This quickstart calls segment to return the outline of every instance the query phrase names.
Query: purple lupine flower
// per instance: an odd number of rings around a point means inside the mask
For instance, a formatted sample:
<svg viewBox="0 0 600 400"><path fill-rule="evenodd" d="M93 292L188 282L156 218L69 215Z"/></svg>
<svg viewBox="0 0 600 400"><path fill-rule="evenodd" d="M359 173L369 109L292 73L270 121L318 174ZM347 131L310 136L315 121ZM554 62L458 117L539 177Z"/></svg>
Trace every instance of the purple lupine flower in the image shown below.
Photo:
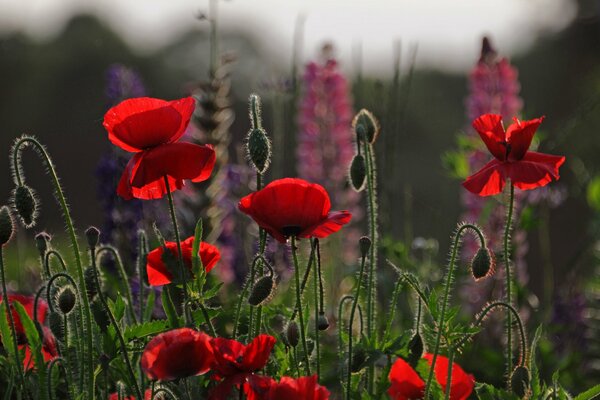
<svg viewBox="0 0 600 400"><path fill-rule="evenodd" d="M587 313L589 305L585 295L581 293L576 292L562 295L557 295L552 302L553 307L550 326L552 330L550 333L550 337L555 346L556 350L561 353L575 349L585 348L586 338L589 329Z"/></svg>
<svg viewBox="0 0 600 400"><path fill-rule="evenodd" d="M132 69L121 64L111 64L106 71L106 83L105 94L108 101L108 107L111 107L128 98L141 97L146 96L146 90L140 76Z"/></svg>

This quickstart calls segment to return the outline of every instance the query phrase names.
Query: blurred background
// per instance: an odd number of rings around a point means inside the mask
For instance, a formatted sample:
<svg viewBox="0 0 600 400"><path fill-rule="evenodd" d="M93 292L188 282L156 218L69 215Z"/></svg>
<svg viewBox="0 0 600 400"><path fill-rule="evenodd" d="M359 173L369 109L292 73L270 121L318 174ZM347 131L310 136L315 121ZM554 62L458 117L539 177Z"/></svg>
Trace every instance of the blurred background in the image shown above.
<svg viewBox="0 0 600 400"><path fill-rule="evenodd" d="M497 248L503 222L502 196L484 201L466 195L459 182L488 159L469 126L472 119L484 112L501 113L507 124L514 115L525 119L546 116L534 143L544 152L567 156L560 181L540 190L518 194L518 223L513 236L515 261L520 283L519 297L531 331L542 321L550 334L541 349L549 365L563 370L563 385L574 390L600 380L600 106L600 0L385 1L220 1L182 0L177 2L44 0L24 1L0 0L0 158L0 204L8 201L13 187L8 156L13 139L25 132L39 137L52 155L79 227L102 226L105 237L131 252L140 219L159 220L166 218L152 202L127 204L114 196L114 187L129 156L115 152L101 124L107 108L126 98L146 95L170 100L193 94L199 103L188 139L216 145L220 161L214 181L178 196L178 208L188 235L199 213L208 219L213 239L226 249L221 275L232 284L244 277L246 254L236 254L236 247L252 251L235 233L253 228L235 212L236 201L251 190L253 179L245 161L242 145L248 128L247 96L254 91L263 97L265 128L274 141L274 156L268 179L297 175L324 184L332 195L334 207L355 209L355 230L344 238L348 243L362 235L366 221L360 211L363 199L348 188L344 174L354 151L350 122L356 111L367 107L380 121L381 133L376 145L383 255L433 283L442 276L450 234L461 219L480 221ZM48 230L60 241L62 222L54 207L51 189L33 152L24 153L27 181L37 192L44 208L35 231ZM31 234L20 229L16 245L7 250L13 273L12 290L30 290L38 267ZM482 287L470 284L466 267L455 299L474 312L497 290L494 279ZM349 246L341 263L354 268L355 248L341 239L335 246ZM501 355L482 344L480 354L502 367ZM491 382L502 374L491 368L477 373ZM476 369L477 360L465 354L465 369ZM464 265L474 250L466 243ZM353 270L336 272L339 280ZM402 317L410 324L412 315Z"/></svg>

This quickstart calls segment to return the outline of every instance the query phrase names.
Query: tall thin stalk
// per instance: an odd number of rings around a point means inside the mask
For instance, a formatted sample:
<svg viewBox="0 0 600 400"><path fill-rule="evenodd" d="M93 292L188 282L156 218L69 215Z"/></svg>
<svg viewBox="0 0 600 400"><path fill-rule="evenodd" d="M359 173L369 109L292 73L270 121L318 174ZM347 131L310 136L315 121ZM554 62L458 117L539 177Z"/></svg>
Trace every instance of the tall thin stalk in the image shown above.
<svg viewBox="0 0 600 400"><path fill-rule="evenodd" d="M300 332L301 340L303 348L306 367L306 371L307 375L311 375L311 373L306 335L305 328L306 330L304 319L302 304L300 289L300 278L299 263L297 254L296 237L291 235L291 247L294 264L295 274L295 280L296 302L298 305L298 315L300 328Z"/></svg>

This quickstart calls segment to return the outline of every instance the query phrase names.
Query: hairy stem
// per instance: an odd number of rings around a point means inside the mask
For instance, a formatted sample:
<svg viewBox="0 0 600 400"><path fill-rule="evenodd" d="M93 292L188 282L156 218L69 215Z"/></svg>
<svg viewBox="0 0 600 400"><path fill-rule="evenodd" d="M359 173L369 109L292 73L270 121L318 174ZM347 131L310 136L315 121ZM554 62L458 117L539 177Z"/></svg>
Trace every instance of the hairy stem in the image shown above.
<svg viewBox="0 0 600 400"><path fill-rule="evenodd" d="M353 299L349 322L348 327L348 357L347 376L347 380L346 399L349 400L351 399L351 369L353 353L353 327L354 317L358 303L360 295L360 290L362 285L362 281L363 277L366 258L366 254L361 257L361 264L357 282L356 283L355 294Z"/></svg>
<svg viewBox="0 0 600 400"><path fill-rule="evenodd" d="M510 183L510 191L507 216L506 224L504 234L504 256L506 281L505 285L506 295L506 301L509 305L513 305L512 296L512 282L510 260L510 254L509 241L512 224L512 220L514 205L514 187L511 181ZM507 343L506 348L507 376L508 378L513 370L512 349L512 317L511 313L507 311L506 320Z"/></svg>
<svg viewBox="0 0 600 400"><path fill-rule="evenodd" d="M300 289L300 278L299 263L297 254L296 237L292 235L291 240L291 248L293 257L295 273L296 295L296 302L298 305L298 313L300 329L300 333L305 359L306 367L306 371L307 375L311 375L310 363L309 359L308 348L306 340L306 336L304 319Z"/></svg>

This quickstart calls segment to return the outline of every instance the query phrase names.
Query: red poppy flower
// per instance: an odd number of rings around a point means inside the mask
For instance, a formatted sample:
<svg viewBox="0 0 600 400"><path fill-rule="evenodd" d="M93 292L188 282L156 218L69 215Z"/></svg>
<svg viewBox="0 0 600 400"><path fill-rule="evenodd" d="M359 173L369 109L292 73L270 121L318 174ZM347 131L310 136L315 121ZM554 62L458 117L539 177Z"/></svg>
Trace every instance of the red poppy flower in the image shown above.
<svg viewBox="0 0 600 400"><path fill-rule="evenodd" d="M13 302L18 302L23 305L29 317L33 319L33 315L35 299L31 296L27 296L16 294L8 295L8 297L10 306L19 344L24 344L26 341L24 329L19 316L16 310L13 306ZM38 300L37 321L41 324L43 324L46 318L48 307L47 303L44 300L40 299ZM3 299L0 295L0 303L2 303ZM7 316L6 315L8 321L8 314Z"/></svg>
<svg viewBox="0 0 600 400"><path fill-rule="evenodd" d="M162 197L167 193L163 177L167 177L171 191L183 188L183 179L189 179L196 183L209 178L215 162L215 153L211 146L201 146L190 143L177 142L184 133L195 107L195 100L191 97L172 101L143 97L126 100L108 110L104 117L103 125L108 132L109 141L126 151L136 153L127 165L118 185L117 192L122 198L157 199Z"/></svg>
<svg viewBox="0 0 600 400"><path fill-rule="evenodd" d="M42 354L45 362L47 362L58 356L56 340L50 329L44 326L42 328L43 332L42 345ZM20 350L24 348L25 350L23 361L23 366L26 371L35 368L35 359L30 349L29 345L24 344L19 346Z"/></svg>
<svg viewBox="0 0 600 400"><path fill-rule="evenodd" d="M144 394L144 400L152 400L151 397L152 393L151 389L147 389ZM111 393L109 396L108 400L119 400L119 394L117 393ZM136 400L136 397L132 395L124 397L121 397L122 400Z"/></svg>
<svg viewBox="0 0 600 400"><path fill-rule="evenodd" d="M179 328L159 334L147 344L142 355L141 362L142 369L150 379L171 380L204 374L209 370L214 359L210 336L190 328Z"/></svg>
<svg viewBox="0 0 600 400"><path fill-rule="evenodd" d="M153 286L158 286L171 283L173 276L163 261L164 247L160 246L147 254L147 272L149 284ZM200 258L207 273L211 271L221 257L220 253L217 247L201 241L199 249ZM192 266L192 250L194 238L193 236L181 242L182 252L182 257L185 265L191 272ZM176 260L178 255L177 242L165 242L166 246Z"/></svg>
<svg viewBox="0 0 600 400"><path fill-rule="evenodd" d="M255 375L250 378L244 388L248 400L329 400L330 393L326 388L318 384L316 375L308 377L300 377L296 379L284 376L279 383L269 377Z"/></svg>
<svg viewBox="0 0 600 400"><path fill-rule="evenodd" d="M302 238L316 237L323 238L337 231L351 220L351 213L347 211L330 212L331 204L328 194L323 187L317 184L313 184L301 179L291 178L284 178L272 182L264 188L241 199L238 206L240 210L254 219L256 223L281 243L285 243L288 237L295 236Z"/></svg>
<svg viewBox="0 0 600 400"><path fill-rule="evenodd" d="M501 115L485 114L476 119L472 125L479 134L489 151L495 158L487 164L478 172L470 176L463 182L463 186L472 193L482 196L494 195L502 192L505 185L506 179L510 179L512 184L523 191L544 186L553 180L559 180L559 168L565 161L565 156L557 156L534 152L528 150L535 132L545 117L543 117L528 121L520 121L515 118L515 122L505 131L502 124Z"/></svg>
<svg viewBox="0 0 600 400"><path fill-rule="evenodd" d="M261 334L254 339L250 344L245 345L235 340L220 338L213 338L211 342L214 354L214 363L212 367L216 374L214 378L221 381L210 393L210 399L215 400L226 399L234 385L238 386L244 383L251 374L265 367L267 363L275 343L275 338L269 335Z"/></svg>
<svg viewBox="0 0 600 400"><path fill-rule="evenodd" d="M390 370L389 377L392 386L387 390L390 397L395 400L407 400L423 398L425 389L425 382L407 362L400 358L398 358ZM450 400L466 400L473 390L475 381L473 376L465 372L458 364L453 363L452 378L450 393ZM438 355L434 372L437 381L440 385L443 391L446 388L448 363L448 358ZM426 353L423 358L431 365L433 354Z"/></svg>

